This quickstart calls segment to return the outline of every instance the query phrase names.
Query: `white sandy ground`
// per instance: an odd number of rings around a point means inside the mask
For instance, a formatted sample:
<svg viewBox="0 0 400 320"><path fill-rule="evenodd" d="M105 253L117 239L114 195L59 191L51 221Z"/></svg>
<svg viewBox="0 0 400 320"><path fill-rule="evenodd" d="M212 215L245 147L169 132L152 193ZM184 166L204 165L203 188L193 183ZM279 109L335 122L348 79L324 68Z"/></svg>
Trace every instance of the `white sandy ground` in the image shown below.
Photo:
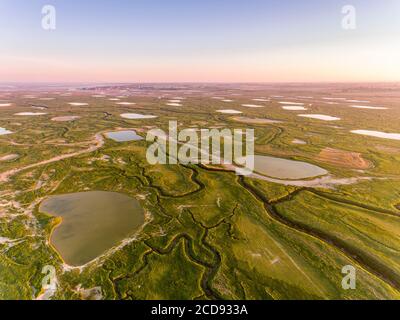
<svg viewBox="0 0 400 320"><path fill-rule="evenodd" d="M17 159L20 156L17 154L7 154L9 155L1 156L0 158L0 162L7 161L9 161Z"/></svg>
<svg viewBox="0 0 400 320"><path fill-rule="evenodd" d="M358 103L370 103L370 101L362 100L346 100L347 102Z"/></svg>
<svg viewBox="0 0 400 320"><path fill-rule="evenodd" d="M341 120L340 118L327 115L317 114L300 114L297 116L302 117L303 117L315 119L326 121L336 121Z"/></svg>
<svg viewBox="0 0 400 320"><path fill-rule="evenodd" d="M292 142L294 144L304 145L307 144L305 141L298 139L293 139Z"/></svg>
<svg viewBox="0 0 400 320"><path fill-rule="evenodd" d="M136 120L137 119L150 119L157 118L157 116L151 115L146 115L134 113L124 113L119 115L122 116L120 117L127 119L132 119Z"/></svg>
<svg viewBox="0 0 400 320"><path fill-rule="evenodd" d="M80 118L79 116L58 116L60 117L55 117L51 119L52 121L61 122L65 122L72 121L76 120Z"/></svg>
<svg viewBox="0 0 400 320"><path fill-rule="evenodd" d="M172 100L168 100L169 103L179 103L183 102L179 99L174 99Z"/></svg>
<svg viewBox="0 0 400 320"><path fill-rule="evenodd" d="M8 107L12 105L11 103L0 103L0 107Z"/></svg>
<svg viewBox="0 0 400 320"><path fill-rule="evenodd" d="M39 98L39 100L44 101L51 101L55 99L56 98L48 97L41 97L43 98Z"/></svg>
<svg viewBox="0 0 400 320"><path fill-rule="evenodd" d="M283 106L282 109L292 111L303 111L307 110L307 108L300 106Z"/></svg>
<svg viewBox="0 0 400 320"><path fill-rule="evenodd" d="M238 117L232 117L231 119L238 122L252 124L269 124L278 123L282 123L282 121L278 120L269 119L265 118L252 118L240 116Z"/></svg>
<svg viewBox="0 0 400 320"><path fill-rule="evenodd" d="M237 110L229 109L219 109L221 110L216 110L217 112L225 114L242 114L242 112Z"/></svg>
<svg viewBox="0 0 400 320"><path fill-rule="evenodd" d="M304 103L297 102L293 102L281 101L283 102L279 102L279 104L288 105L304 105Z"/></svg>
<svg viewBox="0 0 400 320"><path fill-rule="evenodd" d="M95 144L86 149L71 153L67 154L60 155L53 158L36 163L19 168L12 169L8 171L0 173L0 182L6 182L12 176L22 171L55 162L65 159L77 156L83 154L92 152L100 148L104 145L104 140L102 134L98 132L95 136L92 142Z"/></svg>
<svg viewBox="0 0 400 320"><path fill-rule="evenodd" d="M224 102L228 102L226 103L233 102L233 100L228 99L224 99L220 101Z"/></svg>
<svg viewBox="0 0 400 320"><path fill-rule="evenodd" d="M346 100L346 98L342 97L324 97L321 99L326 100Z"/></svg>
<svg viewBox="0 0 400 320"><path fill-rule="evenodd" d="M6 244L14 241L16 241L8 238L2 237L0 237L0 244Z"/></svg>
<svg viewBox="0 0 400 320"><path fill-rule="evenodd" d="M46 301L47 300L51 300L51 298L55 295L57 291L56 287L54 288L49 288L45 290L41 290L43 291L34 299L37 300L42 300Z"/></svg>
<svg viewBox="0 0 400 320"><path fill-rule="evenodd" d="M388 139L396 140L400 140L400 133L387 133L378 131L368 130L352 130L351 132L355 134L363 135L381 138Z"/></svg>
<svg viewBox="0 0 400 320"><path fill-rule="evenodd" d="M45 115L48 113L36 112L19 112L21 113L16 113L13 115L22 116L36 116Z"/></svg>
<svg viewBox="0 0 400 320"><path fill-rule="evenodd" d="M92 95L92 97L97 98L103 98L107 96L103 95Z"/></svg>
<svg viewBox="0 0 400 320"><path fill-rule="evenodd" d="M88 103L76 102L67 103L70 105L73 106L86 106L90 105Z"/></svg>
<svg viewBox="0 0 400 320"><path fill-rule="evenodd" d="M2 249L5 251L7 251L13 247L18 245L26 241L27 240L23 238L17 239L13 239L2 237L0 237L0 245L5 247Z"/></svg>
<svg viewBox="0 0 400 320"><path fill-rule="evenodd" d="M248 104L242 104L243 107L256 108L261 108L266 107L262 105Z"/></svg>
<svg viewBox="0 0 400 320"><path fill-rule="evenodd" d="M120 105L134 105L137 103L129 102L118 102L115 104Z"/></svg>
<svg viewBox="0 0 400 320"><path fill-rule="evenodd" d="M118 101L121 99L117 98L110 98L109 101Z"/></svg>
<svg viewBox="0 0 400 320"><path fill-rule="evenodd" d="M165 105L170 106L180 107L183 105L179 103L168 103Z"/></svg>
<svg viewBox="0 0 400 320"><path fill-rule="evenodd" d="M350 107L354 108L363 109L381 110L386 110L389 108L383 107L377 107L371 106L357 105L353 105Z"/></svg>
<svg viewBox="0 0 400 320"><path fill-rule="evenodd" d="M0 128L0 136L3 135L5 135L13 133L13 132L1 127Z"/></svg>
<svg viewBox="0 0 400 320"><path fill-rule="evenodd" d="M103 298L102 290L101 286L99 286L87 289L83 288L82 287L80 283L75 289L74 291L85 300L89 299L92 300L102 300Z"/></svg>

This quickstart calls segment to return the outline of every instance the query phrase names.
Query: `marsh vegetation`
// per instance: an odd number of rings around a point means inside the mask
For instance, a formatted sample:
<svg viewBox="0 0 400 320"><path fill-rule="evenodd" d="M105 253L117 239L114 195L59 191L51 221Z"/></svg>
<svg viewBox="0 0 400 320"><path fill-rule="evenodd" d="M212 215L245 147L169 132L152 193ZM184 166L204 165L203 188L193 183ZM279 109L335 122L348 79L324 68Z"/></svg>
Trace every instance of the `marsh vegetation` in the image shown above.
<svg viewBox="0 0 400 320"><path fill-rule="evenodd" d="M400 117L398 86L376 85L375 91L361 85L306 85L298 86L193 84L167 88L161 85L77 88L73 91L49 88L44 91L23 89L7 92L7 98L1 107L0 134L0 299L34 299L41 296L42 267L50 264L56 268L58 287L51 299L84 299L94 296L106 299L400 299L399 235L400 231L400 169L399 122L392 120ZM246 177L238 176L228 167L205 165L150 165L146 159L148 143L144 138L149 130L157 128L167 131L169 121L176 121L179 128L190 128L196 132L207 128L255 129L256 174ZM343 290L341 284L344 265L353 265L357 270L357 290ZM31 105L38 103L46 109L46 115L31 116ZM384 107L391 111L353 108L353 104ZM307 118L298 116L305 113L299 108L307 108Z"/></svg>

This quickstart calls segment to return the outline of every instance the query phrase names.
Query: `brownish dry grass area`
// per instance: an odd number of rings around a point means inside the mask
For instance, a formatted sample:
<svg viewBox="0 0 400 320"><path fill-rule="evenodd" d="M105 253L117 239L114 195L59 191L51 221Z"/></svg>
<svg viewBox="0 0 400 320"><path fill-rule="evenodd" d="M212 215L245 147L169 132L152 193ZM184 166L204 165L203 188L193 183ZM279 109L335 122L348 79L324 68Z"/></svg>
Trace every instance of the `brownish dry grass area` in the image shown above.
<svg viewBox="0 0 400 320"><path fill-rule="evenodd" d="M371 162L363 158L361 154L356 152L351 152L327 147L322 150L318 155L317 160L337 166L353 169L367 169L373 166Z"/></svg>

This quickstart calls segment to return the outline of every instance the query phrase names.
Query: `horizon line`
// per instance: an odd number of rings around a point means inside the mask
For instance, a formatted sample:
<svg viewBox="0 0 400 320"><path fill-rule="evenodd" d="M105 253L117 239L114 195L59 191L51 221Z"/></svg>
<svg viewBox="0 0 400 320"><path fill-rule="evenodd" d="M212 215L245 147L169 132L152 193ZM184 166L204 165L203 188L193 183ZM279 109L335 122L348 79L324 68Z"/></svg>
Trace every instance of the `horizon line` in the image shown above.
<svg viewBox="0 0 400 320"><path fill-rule="evenodd" d="M18 81L6 82L0 81L0 85L6 85L29 84L65 84L98 85L118 85L141 84L382 84L386 83L391 84L400 84L400 80L392 81L337 81L331 80L333 81L242 81L244 82L238 81L147 81L143 82L137 81L128 82L124 81L99 82L93 81Z"/></svg>

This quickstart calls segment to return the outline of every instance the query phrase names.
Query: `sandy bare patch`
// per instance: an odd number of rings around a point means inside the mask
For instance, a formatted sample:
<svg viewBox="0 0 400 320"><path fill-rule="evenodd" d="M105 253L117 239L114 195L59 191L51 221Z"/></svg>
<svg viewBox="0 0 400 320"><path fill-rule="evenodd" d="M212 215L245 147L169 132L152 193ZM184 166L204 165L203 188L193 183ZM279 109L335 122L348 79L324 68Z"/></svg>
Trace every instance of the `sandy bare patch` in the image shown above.
<svg viewBox="0 0 400 320"><path fill-rule="evenodd" d="M60 161L66 159L81 155L86 153L90 153L99 149L104 145L104 140L101 134L97 133L94 138L92 142L96 144L91 146L86 149L66 154L63 154L50 159L41 161L37 163L31 164L24 167L17 168L4 172L0 173L0 182L6 182L12 176L18 173L23 171L41 166Z"/></svg>
<svg viewBox="0 0 400 320"><path fill-rule="evenodd" d="M8 107L13 105L10 103L0 103L0 107Z"/></svg>
<svg viewBox="0 0 400 320"><path fill-rule="evenodd" d="M261 108L266 107L262 105L248 104L242 104L243 107L256 108Z"/></svg>
<svg viewBox="0 0 400 320"><path fill-rule="evenodd" d="M340 118L326 115L318 114L300 114L297 116L302 117L303 117L315 119L326 121L336 121L341 120Z"/></svg>
<svg viewBox="0 0 400 320"><path fill-rule="evenodd" d="M13 115L22 116L36 116L45 115L48 113L36 112L19 112L21 113L17 113Z"/></svg>
<svg viewBox="0 0 400 320"><path fill-rule="evenodd" d="M137 120L140 119L150 119L157 118L157 116L151 115L146 115L134 113L125 113L120 115L122 118L129 119Z"/></svg>
<svg viewBox="0 0 400 320"><path fill-rule="evenodd" d="M292 142L293 144L306 145L307 143L308 142L298 139L293 139Z"/></svg>
<svg viewBox="0 0 400 320"><path fill-rule="evenodd" d="M219 109L221 110L216 110L217 112L225 114L242 114L242 112L237 110L229 109Z"/></svg>
<svg viewBox="0 0 400 320"><path fill-rule="evenodd" d="M281 123L281 121L269 119L263 118L258 118L240 117L232 117L231 119L238 122L250 124L268 124Z"/></svg>
<svg viewBox="0 0 400 320"><path fill-rule="evenodd" d="M371 163L363 158L361 154L356 152L350 152L348 151L335 149L327 147L321 151L317 157L317 160L337 166L353 169L366 169L371 167Z"/></svg>
<svg viewBox="0 0 400 320"><path fill-rule="evenodd" d="M134 105L137 103L131 102L118 102L115 104L120 105Z"/></svg>
<svg viewBox="0 0 400 320"><path fill-rule="evenodd" d="M340 97L324 97L321 99L326 100L346 100L346 98Z"/></svg>
<svg viewBox="0 0 400 320"><path fill-rule="evenodd" d="M103 298L101 286L88 289L81 288L79 284L77 291L80 295L83 300L102 300Z"/></svg>
<svg viewBox="0 0 400 320"><path fill-rule="evenodd" d="M356 134L369 136L387 139L396 140L400 140L400 133L389 133L377 131L367 130L352 130L351 132Z"/></svg>
<svg viewBox="0 0 400 320"><path fill-rule="evenodd" d="M17 154L8 154L10 155L1 156L0 159L1 162L10 161L17 159L20 156Z"/></svg>
<svg viewBox="0 0 400 320"><path fill-rule="evenodd" d="M180 107L183 105L179 103L167 103L166 105L169 106Z"/></svg>
<svg viewBox="0 0 400 320"><path fill-rule="evenodd" d="M90 105L88 103L76 102L67 103L70 105L73 106L86 106Z"/></svg>
<svg viewBox="0 0 400 320"><path fill-rule="evenodd" d="M3 135L11 134L13 132L11 131L10 131L4 128L0 127L0 136Z"/></svg>
<svg viewBox="0 0 400 320"><path fill-rule="evenodd" d="M31 107L34 109L42 110L46 110L47 108L43 106L39 106L33 105Z"/></svg>
<svg viewBox="0 0 400 320"><path fill-rule="evenodd" d="M346 100L347 102L358 103L370 103L370 101L362 100Z"/></svg>
<svg viewBox="0 0 400 320"><path fill-rule="evenodd" d="M379 110L386 110L389 108L383 107L376 107L372 106L358 105L354 105L350 106L353 108L364 109Z"/></svg>
<svg viewBox="0 0 400 320"><path fill-rule="evenodd" d="M292 102L283 101L279 102L279 104L288 105L304 105L304 103L296 102Z"/></svg>
<svg viewBox="0 0 400 320"><path fill-rule="evenodd" d="M80 118L79 116L58 116L60 117L55 117L51 119L52 121L61 122L65 122L72 121L76 120Z"/></svg>

